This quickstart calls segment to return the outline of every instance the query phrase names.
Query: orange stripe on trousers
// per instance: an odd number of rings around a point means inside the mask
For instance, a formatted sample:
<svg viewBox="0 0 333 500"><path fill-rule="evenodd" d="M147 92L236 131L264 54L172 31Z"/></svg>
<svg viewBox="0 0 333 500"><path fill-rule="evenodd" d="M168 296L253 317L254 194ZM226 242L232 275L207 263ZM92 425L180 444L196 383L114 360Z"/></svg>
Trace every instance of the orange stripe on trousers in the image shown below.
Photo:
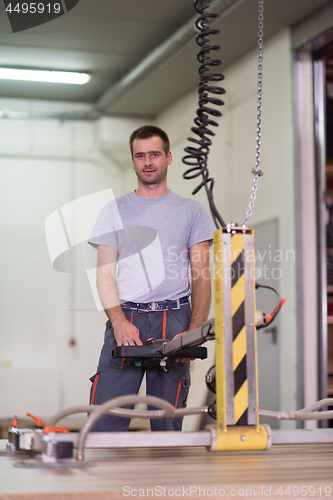
<svg viewBox="0 0 333 500"><path fill-rule="evenodd" d="M166 311L164 311L163 318L163 324L162 335L162 339L166 339L166 322L167 324L166 317Z"/></svg>
<svg viewBox="0 0 333 500"><path fill-rule="evenodd" d="M176 399L174 407L177 408L178 401L179 397L182 384L182 382L181 377L179 380L177 392ZM172 422L173 420L173 416L171 420Z"/></svg>
<svg viewBox="0 0 333 500"><path fill-rule="evenodd" d="M122 369L125 363L125 359L127 358L122 358L121 366L121 370ZM131 317L131 323L133 323L133 318L134 310L132 310Z"/></svg>
<svg viewBox="0 0 333 500"><path fill-rule="evenodd" d="M96 393L97 383L99 378L99 374L97 374L94 381L93 387L91 400L90 404L92 405L94 404L95 394Z"/></svg>
<svg viewBox="0 0 333 500"><path fill-rule="evenodd" d="M176 409L177 407L178 401L180 393L180 388L181 390L182 381L180 377L178 385L176 400L175 403L174 407L175 406Z"/></svg>

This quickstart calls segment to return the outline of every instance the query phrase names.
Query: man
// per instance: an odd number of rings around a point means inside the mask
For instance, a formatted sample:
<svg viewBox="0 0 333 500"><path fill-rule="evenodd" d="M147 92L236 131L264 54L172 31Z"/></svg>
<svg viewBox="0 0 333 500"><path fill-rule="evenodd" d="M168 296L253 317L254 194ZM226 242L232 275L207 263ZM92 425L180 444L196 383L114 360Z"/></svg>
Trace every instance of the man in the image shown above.
<svg viewBox="0 0 333 500"><path fill-rule="evenodd" d="M97 286L102 303L108 318L103 346L96 375L92 377L91 403L101 404L110 399L123 395L136 394L146 372L146 393L167 400L177 408L185 407L190 385L189 359L178 360L168 373L157 367L136 366L133 359L112 359L112 349L117 346L127 346L140 345L149 339L171 339L197 328L207 319L210 303L209 245L214 231L214 225L206 210L198 201L175 194L167 186L167 174L172 158L168 136L163 130L154 126L143 126L132 133L130 140L133 167L137 176L138 189L106 205L100 213L89 242L98 248ZM99 431L126 431L131 419L112 416L103 416L93 429ZM182 418L151 419L151 430L181 430ZM189 276L189 263L191 270L191 287ZM188 300L191 292L191 306Z"/></svg>

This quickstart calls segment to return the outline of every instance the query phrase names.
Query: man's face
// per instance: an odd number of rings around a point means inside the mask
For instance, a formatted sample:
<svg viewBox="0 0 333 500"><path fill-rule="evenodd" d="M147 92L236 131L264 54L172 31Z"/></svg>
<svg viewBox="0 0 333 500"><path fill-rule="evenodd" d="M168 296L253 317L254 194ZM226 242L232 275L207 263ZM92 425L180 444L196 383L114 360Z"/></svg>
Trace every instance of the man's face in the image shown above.
<svg viewBox="0 0 333 500"><path fill-rule="evenodd" d="M168 165L171 165L172 157L170 150L166 156L163 146L163 140L158 136L154 136L147 139L135 139L132 146L133 152L133 166L140 183L144 185L149 185L160 184L165 181L167 175Z"/></svg>

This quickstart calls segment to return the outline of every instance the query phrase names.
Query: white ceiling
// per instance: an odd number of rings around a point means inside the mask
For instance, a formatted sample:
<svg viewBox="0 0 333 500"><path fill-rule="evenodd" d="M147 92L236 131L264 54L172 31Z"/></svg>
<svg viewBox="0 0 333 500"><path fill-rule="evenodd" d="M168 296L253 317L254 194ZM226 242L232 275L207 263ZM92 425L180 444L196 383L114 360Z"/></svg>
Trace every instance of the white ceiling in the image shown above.
<svg viewBox="0 0 333 500"><path fill-rule="evenodd" d="M198 48L193 35L161 63L157 61L142 74L138 82L116 99L102 99L110 94L110 90L154 50L169 39L183 26L196 16L192 0L79 0L78 4L64 15L48 23L13 34L6 14L4 0L0 4L0 65L10 67L39 68L89 72L92 76L91 81L85 86L62 85L0 80L0 97L41 99L82 102L94 105L103 102L103 112L120 116L143 116L152 117L164 108L196 87L198 80L196 55ZM218 55L224 60L224 67L257 45L258 0L215 0L212 5L219 3L222 14L214 26L222 31L211 39L212 43L222 45ZM264 37L267 38L285 27L292 27L333 0L264 0Z"/></svg>

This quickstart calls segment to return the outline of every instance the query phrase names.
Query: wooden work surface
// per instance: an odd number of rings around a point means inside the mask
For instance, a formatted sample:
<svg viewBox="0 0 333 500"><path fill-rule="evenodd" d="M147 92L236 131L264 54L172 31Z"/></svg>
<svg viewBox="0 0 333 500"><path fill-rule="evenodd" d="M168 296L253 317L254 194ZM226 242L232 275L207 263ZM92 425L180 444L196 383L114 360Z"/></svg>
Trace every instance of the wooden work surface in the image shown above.
<svg viewBox="0 0 333 500"><path fill-rule="evenodd" d="M17 468L14 464L24 459L17 456L11 456L4 451L6 440L0 442L0 500L107 500L133 498L218 498L227 497L234 499L246 498L287 500L293 498L333 499L333 444L311 445L275 445L268 452L226 453L211 453L202 448L132 449L97 450L85 450L85 460L96 466L69 469Z"/></svg>

